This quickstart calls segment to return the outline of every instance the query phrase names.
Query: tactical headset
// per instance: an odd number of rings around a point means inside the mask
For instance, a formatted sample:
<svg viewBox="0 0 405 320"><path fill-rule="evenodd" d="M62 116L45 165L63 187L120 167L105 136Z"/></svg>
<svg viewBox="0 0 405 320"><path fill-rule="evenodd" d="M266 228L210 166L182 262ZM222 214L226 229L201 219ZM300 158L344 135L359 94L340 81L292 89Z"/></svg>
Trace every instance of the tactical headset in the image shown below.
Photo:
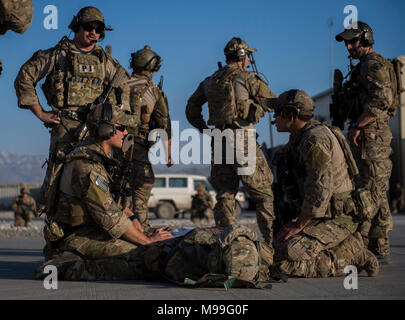
<svg viewBox="0 0 405 320"><path fill-rule="evenodd" d="M104 103L103 106L101 118L97 123L96 125L95 134L96 138L100 139L101 140L107 140L114 136L116 133L116 129L115 125L111 122L112 118L112 105L109 103Z"/></svg>
<svg viewBox="0 0 405 320"><path fill-rule="evenodd" d="M76 33L79 31L81 23L81 19L84 11L92 7L85 7L81 9L76 16L74 16L68 27L70 29L75 33ZM112 31L113 29L105 26L104 29L100 34L99 40L97 41L102 41L105 37L105 31ZM105 25L104 22L102 23Z"/></svg>
<svg viewBox="0 0 405 320"><path fill-rule="evenodd" d="M359 28L361 31L360 37L360 41L361 45L366 47L371 46L374 44L373 34L372 30L366 23L359 21L358 20Z"/></svg>
<svg viewBox="0 0 405 320"><path fill-rule="evenodd" d="M241 38L237 37L235 37L236 42L237 40L238 45L238 49L234 54L238 60L239 61L244 61L246 54L250 54L249 53L246 49L242 48L240 48L240 46L242 43L242 42Z"/></svg>

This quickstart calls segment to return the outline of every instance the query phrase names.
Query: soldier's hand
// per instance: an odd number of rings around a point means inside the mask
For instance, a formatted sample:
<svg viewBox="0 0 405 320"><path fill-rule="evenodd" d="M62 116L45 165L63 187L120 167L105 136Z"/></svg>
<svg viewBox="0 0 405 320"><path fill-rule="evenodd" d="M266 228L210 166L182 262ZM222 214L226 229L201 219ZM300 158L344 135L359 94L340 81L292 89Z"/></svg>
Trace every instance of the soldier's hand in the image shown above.
<svg viewBox="0 0 405 320"><path fill-rule="evenodd" d="M295 222L290 222L283 226L276 236L275 239L277 241L286 241L293 236L297 234L301 231L302 231L302 228L298 227Z"/></svg>
<svg viewBox="0 0 405 320"><path fill-rule="evenodd" d="M359 140L361 131L358 129L350 128L348 134L348 138L350 143L357 147L359 146Z"/></svg>
<svg viewBox="0 0 405 320"><path fill-rule="evenodd" d="M51 111L43 111L43 112L38 115L40 116L38 116L41 121L47 124L59 124L60 122L60 118L55 112Z"/></svg>
<svg viewBox="0 0 405 320"><path fill-rule="evenodd" d="M154 242L162 241L167 240L173 238L172 234L170 232L166 231L162 228L160 228L155 231L155 232L150 238L151 241Z"/></svg>

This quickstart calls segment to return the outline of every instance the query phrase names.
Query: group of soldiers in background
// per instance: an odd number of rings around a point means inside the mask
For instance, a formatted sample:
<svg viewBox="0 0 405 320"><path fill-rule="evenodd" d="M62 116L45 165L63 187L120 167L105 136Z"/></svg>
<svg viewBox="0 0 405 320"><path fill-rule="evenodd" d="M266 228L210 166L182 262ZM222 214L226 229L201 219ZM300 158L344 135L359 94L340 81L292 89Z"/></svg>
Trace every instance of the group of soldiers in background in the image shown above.
<svg viewBox="0 0 405 320"><path fill-rule="evenodd" d="M40 203L46 214L44 233L46 244L44 251L46 263L38 269L37 278L43 277L42 270L48 264L58 265L60 278L77 280L150 279L160 276L178 283L202 285L257 285L270 279L286 276L315 277L342 276L346 265L353 265L375 277L379 271L379 261L389 263L389 234L393 227L386 194L392 165L389 159L391 135L387 120L393 116L398 84L392 65L372 48L374 42L371 28L367 24L359 22L338 35L336 41L344 41L351 57L361 61L352 71L350 79L351 95L343 104L353 106L346 115L351 121L349 133L350 148L340 129L313 120L314 103L306 92L295 89L286 91L277 98L258 74L252 53L258 51L239 38L230 39L224 50L227 64L203 81L187 102L186 113L188 121L202 133L210 124L222 132L229 131L234 154L248 150L251 130L267 112L274 112L277 131L290 133L290 140L275 159L277 167L277 199L273 195L273 175L259 145L255 142L255 167L251 174L238 174L240 169L247 169L248 163L212 163L210 181L217 193L217 203L213 209L216 227L198 228L175 239L165 228L152 228L148 221L147 204L154 181L153 169L148 159L149 132L156 128L166 131L167 163L171 166L170 147L170 120L166 96L152 81L153 73L159 70L162 59L148 46L131 55L132 77L98 43L108 30L101 12L93 7L84 7L73 19L69 26L74 33L73 41L65 37L53 48L36 52L22 67L15 81L19 107L29 109L52 130L47 173L41 192ZM238 224L234 216L235 198L240 181L257 206L256 217L264 241L259 241L255 232ZM114 177L123 177L127 171L121 171L123 161L131 164L132 172L127 183L132 191L132 205L120 182L117 189ZM52 111L45 111L39 103L35 87L42 78L46 78L43 89ZM213 160L219 151L225 160L227 144L219 150L212 148ZM202 108L208 101L209 121L203 119ZM237 137L242 132L243 150L238 150ZM122 149L122 154L115 156L113 150ZM250 63L255 72L246 71ZM128 148L124 147L128 141L132 142Z"/></svg>

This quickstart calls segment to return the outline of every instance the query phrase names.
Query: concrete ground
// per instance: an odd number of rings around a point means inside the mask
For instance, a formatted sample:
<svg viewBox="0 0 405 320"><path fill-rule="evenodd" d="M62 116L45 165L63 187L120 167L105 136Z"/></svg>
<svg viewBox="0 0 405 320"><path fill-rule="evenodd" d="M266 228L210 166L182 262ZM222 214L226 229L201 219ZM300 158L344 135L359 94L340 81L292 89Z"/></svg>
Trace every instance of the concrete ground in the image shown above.
<svg viewBox="0 0 405 320"><path fill-rule="evenodd" d="M272 289L232 289L228 291L220 288L198 289L185 288L164 282L129 281L119 282L78 282L58 281L58 289L45 289L43 281L35 281L33 275L36 268L43 261L42 250L44 242L40 236L0 238L0 300L19 299L59 299L92 300L117 299L152 300L243 300L248 303L247 300L292 299L363 299L367 300L382 299L405 299L405 214L394 215L394 230L391 236L391 252L392 264L381 266L379 277L369 278L364 274L360 274L358 278L358 288L350 290L344 288L345 278L301 279L289 279L287 283L272 283ZM245 217L249 222L253 218Z"/></svg>

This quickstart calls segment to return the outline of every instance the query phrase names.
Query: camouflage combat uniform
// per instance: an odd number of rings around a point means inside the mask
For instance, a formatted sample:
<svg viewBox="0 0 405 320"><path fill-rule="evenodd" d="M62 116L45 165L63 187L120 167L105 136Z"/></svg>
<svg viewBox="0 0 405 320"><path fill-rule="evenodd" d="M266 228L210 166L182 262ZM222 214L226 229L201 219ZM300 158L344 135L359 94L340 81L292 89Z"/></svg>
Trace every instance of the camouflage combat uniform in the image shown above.
<svg viewBox="0 0 405 320"><path fill-rule="evenodd" d="M37 51L21 68L15 81L15 86L19 107L25 109L31 105L40 104L35 87L40 80L46 77L45 83L42 87L49 105L61 118L61 124L51 126L51 138L49 152L51 161L55 156L57 150L61 149L68 144L77 141L76 130L80 124L85 122L89 104L93 103L106 89L120 66L117 61L106 53L103 48L97 45L91 52L85 53L77 49L73 41L65 37L53 48ZM129 98L127 86L123 83L120 90L114 90L109 98L109 102L114 105L123 105L125 110L129 111Z"/></svg>
<svg viewBox="0 0 405 320"><path fill-rule="evenodd" d="M273 252L265 243L257 241L257 236L255 232L244 226L238 225L233 225L226 228L197 228L182 236L140 247L125 254L112 258L81 260L77 261L55 260L47 262L58 267L60 279L69 280L125 280L136 279L161 281L165 279L180 285L192 286L235 287L257 287L260 283L269 280L269 260L272 261ZM44 264L37 271L36 278L43 278L43 269L48 264Z"/></svg>
<svg viewBox="0 0 405 320"><path fill-rule="evenodd" d="M94 142L88 141L78 145L68 156L64 165L59 187L57 207L52 221L56 222L59 228L63 230L56 239L49 238L50 228L44 232L47 242L52 244L52 248L60 253L66 251L78 253L84 259L106 258L123 254L137 248L136 245L120 238L128 229L132 223L115 202L109 188L111 177L108 170L109 166L117 165L116 161L104 152L100 145ZM51 258L44 251L46 260Z"/></svg>
<svg viewBox="0 0 405 320"><path fill-rule="evenodd" d="M353 71L350 81L358 84L358 90L357 101L362 110L366 109L375 116L375 119L361 129L361 136L360 147L352 146L352 150L360 172L360 184L367 187L371 190L376 209L376 215L372 222L363 224L360 229L362 235L370 250L379 255L386 255L390 253L389 244L389 234L392 230L392 219L387 194L392 168L392 163L389 157L392 152L391 144L392 136L388 121L391 115L388 110L392 102L391 84L390 77L382 56L376 53L372 53L363 57Z"/></svg>
<svg viewBox="0 0 405 320"><path fill-rule="evenodd" d="M154 142L148 140L149 132L154 129L161 129L166 131L168 140L171 138L171 122L168 107L167 100L164 93L159 89L148 75L140 74L134 74L127 84L130 89L130 103L131 111L138 120L140 124L138 128L133 131L128 132L134 134L133 167L132 188L133 194L132 198L133 204L133 212L138 215L140 221L144 228L149 225L148 214L148 203L152 188L155 182L155 178L151 164L149 160L149 150Z"/></svg>
<svg viewBox="0 0 405 320"><path fill-rule="evenodd" d="M21 195L17 197L14 201L12 205L12 209L15 214L15 226L23 226L28 227L31 221L36 213L36 203L35 199L28 195L28 191L24 190Z"/></svg>
<svg viewBox="0 0 405 320"><path fill-rule="evenodd" d="M5 34L9 30L22 34L29 28L32 22L33 14L33 5L31 0L0 0L0 35ZM0 76L2 72L2 63L0 59Z"/></svg>
<svg viewBox="0 0 405 320"><path fill-rule="evenodd" d="M338 135L325 125L315 120L309 120L297 133L291 135L285 151L290 161L288 170L297 187L298 195L293 195L297 202L299 214L311 218L310 222L303 230L284 241L275 242L275 269L282 273L290 276L309 277L322 277L343 275L343 270L345 266L352 263L361 268L365 267L374 276L378 271L378 263L376 257L372 253L365 249L360 234L352 235L356 232L358 225L356 217L357 209L351 195L354 188L349 172L345 152L350 152L342 133ZM280 95L279 100L283 108L295 107L299 114L313 113L314 105L312 99L302 90L291 90ZM287 184L284 189L291 186Z"/></svg>
<svg viewBox="0 0 405 320"><path fill-rule="evenodd" d="M214 203L212 196L205 189L202 189L203 193L202 195L198 193L192 196L192 205L190 210L191 214L191 218L192 222L197 224L201 220L205 218L209 223L211 220L213 215L213 211ZM197 191L199 191L199 189L197 186Z"/></svg>
<svg viewBox="0 0 405 320"><path fill-rule="evenodd" d="M201 113L203 104L208 102L210 117L208 124L213 125L220 130L230 129L234 140L233 144L235 148L236 129L243 129L244 137L242 137L245 153L248 149L248 134L256 134L248 129L254 129L253 124L258 122L260 117L264 116L264 111L270 111L266 104L266 99L275 97L266 84L257 74L243 70L235 65L227 65L216 72L201 83L198 88L189 99L186 108L186 115L189 122L195 127L201 131L207 127ZM256 145L255 157L256 163L253 174L247 175L237 175L238 168L246 168L248 164L239 164L235 157L234 164L225 164L226 144L222 144L222 164L214 163L215 154L213 150L210 181L217 194L217 203L214 209L214 218L218 226L226 226L237 223L234 216L235 198L241 180L250 197L257 203L257 219L259 228L266 242L272 244L272 227L274 218L272 185L273 176L262 151L256 140L256 135L253 139ZM231 83L226 90L226 82ZM234 147L233 156L237 152ZM218 89L220 85L224 90Z"/></svg>

